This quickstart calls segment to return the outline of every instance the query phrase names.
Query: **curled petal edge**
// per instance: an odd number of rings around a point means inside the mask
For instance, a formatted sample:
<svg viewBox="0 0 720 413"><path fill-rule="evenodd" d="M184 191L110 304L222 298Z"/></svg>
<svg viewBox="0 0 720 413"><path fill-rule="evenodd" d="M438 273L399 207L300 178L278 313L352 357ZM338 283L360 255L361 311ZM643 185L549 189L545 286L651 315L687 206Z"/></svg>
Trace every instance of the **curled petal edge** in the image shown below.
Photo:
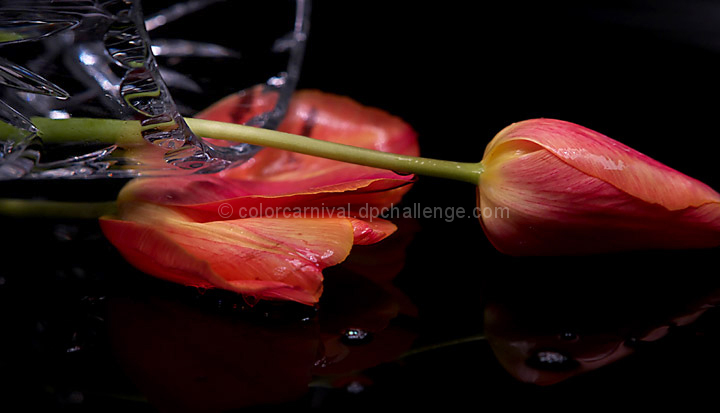
<svg viewBox="0 0 720 413"><path fill-rule="evenodd" d="M681 173L633 149L604 135L574 123L552 119L532 119L510 125L497 134L486 149L484 157L488 162L501 151L501 146L524 141L531 142L552 153L559 159L586 174L609 183L618 189L646 202L661 205L671 211L700 206L710 203L720 203L720 194L702 182Z"/></svg>

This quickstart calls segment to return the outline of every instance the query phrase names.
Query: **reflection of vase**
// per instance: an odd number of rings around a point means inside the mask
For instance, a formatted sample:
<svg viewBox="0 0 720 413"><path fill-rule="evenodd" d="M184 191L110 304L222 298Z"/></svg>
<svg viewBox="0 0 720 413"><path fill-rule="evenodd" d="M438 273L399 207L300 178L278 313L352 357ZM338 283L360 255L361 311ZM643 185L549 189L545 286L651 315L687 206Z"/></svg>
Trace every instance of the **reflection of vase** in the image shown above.
<svg viewBox="0 0 720 413"><path fill-rule="evenodd" d="M237 67L238 61L249 64L239 51L243 48L237 39L220 38L224 33L217 31L218 43L231 42L225 45L193 40L200 33L216 33L208 20L193 20L194 32L186 31L187 20L172 24L185 15L203 9L221 16L240 12L259 13L246 4L240 7L213 1L195 2L187 7L161 10L144 20L139 0L126 1L56 2L48 0L0 0L0 121L14 128L0 128L0 179L34 178L131 177L141 174L181 174L217 171L246 160L256 152L258 148L243 144L219 147L206 143L189 130L181 115L193 115L201 101L210 102L259 82L265 82L264 88L280 93L278 103L265 113L250 122L253 126L274 127L284 114L287 100L295 87L307 35L308 1L297 1L293 26L284 28L288 32L264 34L281 37L271 53L288 56L283 60L260 62L273 77L265 83L266 78L240 79L237 73L213 70L214 84L202 81L207 75L208 61L216 67ZM156 152L162 162L150 162L132 157L132 153L119 146L88 142L71 145L44 145L37 137L37 127L33 115L58 119L84 117L121 119L142 121L144 140L164 150ZM184 38L150 39L145 27L150 31L160 28L163 36L179 36ZM201 65L185 65L181 63L200 59ZM276 10L277 15L293 11L293 7L285 7L289 10ZM272 19L275 15L267 13L256 18Z"/></svg>

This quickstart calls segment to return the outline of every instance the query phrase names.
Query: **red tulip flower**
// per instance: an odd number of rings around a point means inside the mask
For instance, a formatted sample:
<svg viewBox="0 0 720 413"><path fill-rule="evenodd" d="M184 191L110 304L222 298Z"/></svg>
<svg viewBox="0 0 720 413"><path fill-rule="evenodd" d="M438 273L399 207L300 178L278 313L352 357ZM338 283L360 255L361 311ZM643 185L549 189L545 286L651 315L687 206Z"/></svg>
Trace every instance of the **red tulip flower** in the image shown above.
<svg viewBox="0 0 720 413"><path fill-rule="evenodd" d="M226 289L257 299L283 299L309 304L317 302L322 292L322 269L343 262L354 244L370 244L380 241L395 231L395 224L368 214L376 207L386 206L398 201L409 188L413 176L266 148L243 166L217 174L134 180L125 187L118 198L118 216L102 218L101 225L104 233L130 263L145 272L161 278L197 287ZM299 133L305 131L310 137L409 155L417 155L418 149L415 132L401 120L377 109L364 107L349 99L317 92L300 92L292 99L287 116L278 130ZM202 114L202 118L242 121L261 111L275 97L252 92L255 99L241 99L237 94L225 99Z"/></svg>
<svg viewBox="0 0 720 413"><path fill-rule="evenodd" d="M482 212L482 224L489 239L500 251L514 255L546 255L596 253L625 250L714 247L720 245L720 195L709 187L597 132L569 122L547 119L535 119L514 124L501 131L487 146L483 162L484 170L480 177L478 191L478 204Z"/></svg>

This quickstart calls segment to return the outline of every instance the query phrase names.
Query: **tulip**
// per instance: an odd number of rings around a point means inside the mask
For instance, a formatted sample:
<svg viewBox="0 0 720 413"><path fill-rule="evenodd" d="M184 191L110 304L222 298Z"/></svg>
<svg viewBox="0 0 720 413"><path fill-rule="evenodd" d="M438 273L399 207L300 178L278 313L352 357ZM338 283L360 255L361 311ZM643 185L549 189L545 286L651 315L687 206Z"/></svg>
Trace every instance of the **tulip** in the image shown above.
<svg viewBox="0 0 720 413"><path fill-rule="evenodd" d="M129 262L146 273L178 283L205 288L219 288L244 294L251 303L258 299L289 300L307 304L316 304L323 290L323 268L341 263L348 255L353 245L375 244L397 230L394 224L374 216L358 216L359 205L385 206L399 201L414 178L382 170L270 149L263 152L242 166L217 174L159 178L143 178L131 181L118 196L118 214L101 218L101 226L106 236ZM418 149L415 132L399 119L379 110L364 107L349 99L317 92L302 92L295 95L280 130L309 129L304 126L312 121L311 136L415 155ZM225 118L247 102L233 95L200 115L207 118ZM261 109L270 97L262 96L245 111L250 113Z"/></svg>
<svg viewBox="0 0 720 413"><path fill-rule="evenodd" d="M511 255L547 255L596 253L640 249L699 248L720 246L720 195L709 187L597 132L572 123L549 119L534 119L510 125L499 133L486 148L477 194L478 206L482 214L481 222L489 239L498 250Z"/></svg>

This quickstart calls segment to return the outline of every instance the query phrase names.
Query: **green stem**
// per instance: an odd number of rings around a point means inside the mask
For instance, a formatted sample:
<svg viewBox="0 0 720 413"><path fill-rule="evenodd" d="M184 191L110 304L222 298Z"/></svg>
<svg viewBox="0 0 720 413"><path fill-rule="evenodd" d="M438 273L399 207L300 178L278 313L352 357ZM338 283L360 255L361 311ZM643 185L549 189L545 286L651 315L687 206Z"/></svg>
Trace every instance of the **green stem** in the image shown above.
<svg viewBox="0 0 720 413"><path fill-rule="evenodd" d="M396 359L396 361L401 360L406 358L440 349L452 347L466 343L487 341L485 335L481 334L477 334L475 335L461 338L429 345L412 349L400 355ZM333 376L327 376L323 377L318 377L309 383L309 387L320 388L333 388L332 382ZM355 372L363 371L361 369Z"/></svg>
<svg viewBox="0 0 720 413"><path fill-rule="evenodd" d="M486 336L483 334L479 334L470 336L439 343L434 344L409 350L400 356L398 358L404 358L443 348L450 347L458 345L467 343L474 342L486 341Z"/></svg>
<svg viewBox="0 0 720 413"><path fill-rule="evenodd" d="M319 140L271 130L215 121L190 118L185 118L186 122L193 132L199 136L286 150L319 157L395 171L456 180L477 184L484 167L480 163L468 163L447 161L389 153ZM118 144L139 144L144 143L140 132L144 129L138 121L128 121L105 119L75 118L65 119L31 118L39 130L38 135L46 142L95 141ZM158 128L157 124L146 128Z"/></svg>
<svg viewBox="0 0 720 413"><path fill-rule="evenodd" d="M0 215L24 218L39 218L37 217L84 219L96 219L101 216L106 215L113 215L116 211L116 201L102 202L70 202L39 200L15 199L0 199Z"/></svg>

